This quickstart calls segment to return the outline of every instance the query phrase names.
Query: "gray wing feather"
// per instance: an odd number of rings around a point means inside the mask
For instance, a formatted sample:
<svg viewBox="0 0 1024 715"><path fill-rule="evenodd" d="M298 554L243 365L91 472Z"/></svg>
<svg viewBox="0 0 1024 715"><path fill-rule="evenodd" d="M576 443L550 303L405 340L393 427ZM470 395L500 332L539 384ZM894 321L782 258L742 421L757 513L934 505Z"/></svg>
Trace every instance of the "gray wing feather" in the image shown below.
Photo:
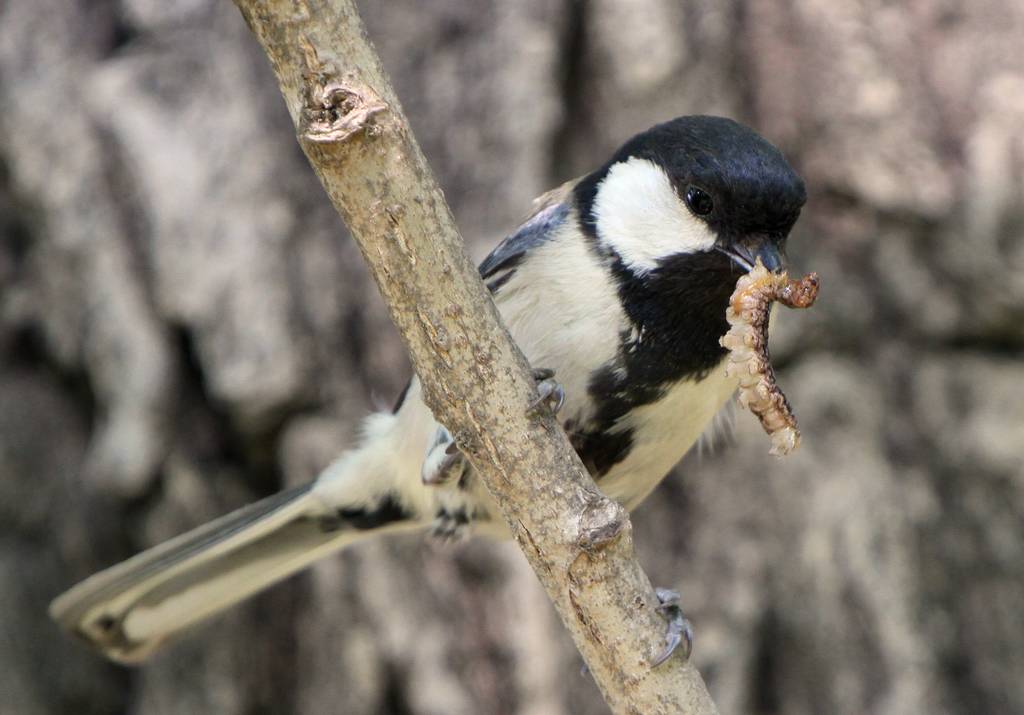
<svg viewBox="0 0 1024 715"><path fill-rule="evenodd" d="M566 221L571 211L570 196L572 188L576 182L571 181L537 199L534 213L512 234L503 240L479 266L480 275L485 279L494 277L499 271L513 269L529 251L551 239L555 229Z"/></svg>

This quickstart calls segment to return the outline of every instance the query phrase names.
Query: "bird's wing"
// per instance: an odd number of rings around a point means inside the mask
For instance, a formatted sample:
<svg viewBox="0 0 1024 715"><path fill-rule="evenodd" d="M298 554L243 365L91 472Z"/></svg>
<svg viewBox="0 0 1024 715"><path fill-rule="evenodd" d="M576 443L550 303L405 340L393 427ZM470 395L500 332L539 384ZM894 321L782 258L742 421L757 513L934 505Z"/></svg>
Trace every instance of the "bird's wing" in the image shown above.
<svg viewBox="0 0 1024 715"><path fill-rule="evenodd" d="M503 282L497 274L515 268L529 250L550 240L554 228L566 220L571 208L570 195L578 179L566 183L536 199L531 214L516 231L501 242L479 266L480 275L485 279L497 279L488 283L488 287L493 291Z"/></svg>

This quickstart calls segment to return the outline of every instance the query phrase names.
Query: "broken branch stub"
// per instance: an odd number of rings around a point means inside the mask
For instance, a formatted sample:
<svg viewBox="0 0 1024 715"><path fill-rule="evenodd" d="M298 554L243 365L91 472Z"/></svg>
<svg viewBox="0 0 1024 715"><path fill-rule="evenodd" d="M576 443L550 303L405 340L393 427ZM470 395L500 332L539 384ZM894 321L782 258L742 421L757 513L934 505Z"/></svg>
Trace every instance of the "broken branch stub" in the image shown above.
<svg viewBox="0 0 1024 715"><path fill-rule="evenodd" d="M300 117L299 132L302 138L315 143L329 143L344 142L361 131L375 133L377 126L371 122L374 116L387 109L387 105L370 87L360 84L352 74L339 78L338 71L320 60L315 49L307 38L303 38L302 47L306 68L302 76L305 81L304 102Z"/></svg>

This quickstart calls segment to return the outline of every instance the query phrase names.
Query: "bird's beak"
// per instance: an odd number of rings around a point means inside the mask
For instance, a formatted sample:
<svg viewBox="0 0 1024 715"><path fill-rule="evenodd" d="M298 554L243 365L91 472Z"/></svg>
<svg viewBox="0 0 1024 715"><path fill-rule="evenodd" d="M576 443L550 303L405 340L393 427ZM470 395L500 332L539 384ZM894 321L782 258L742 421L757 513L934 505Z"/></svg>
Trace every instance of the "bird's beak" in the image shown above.
<svg viewBox="0 0 1024 715"><path fill-rule="evenodd" d="M737 265L749 272L754 266L758 257L769 272L778 272L785 269L786 261L778 240L762 235L752 235L723 247L716 246L716 250L725 254Z"/></svg>

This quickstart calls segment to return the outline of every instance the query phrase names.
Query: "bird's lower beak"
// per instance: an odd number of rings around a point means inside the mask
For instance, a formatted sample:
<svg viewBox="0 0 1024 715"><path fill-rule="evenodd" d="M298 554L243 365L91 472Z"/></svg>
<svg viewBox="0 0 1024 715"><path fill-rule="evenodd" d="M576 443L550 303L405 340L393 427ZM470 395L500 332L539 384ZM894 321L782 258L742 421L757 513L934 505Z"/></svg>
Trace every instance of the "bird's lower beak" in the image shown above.
<svg viewBox="0 0 1024 715"><path fill-rule="evenodd" d="M716 249L728 256L737 265L747 271L752 270L758 258L766 268L769 272L778 272L784 270L786 266L785 257L777 241L767 237L755 236L736 242L728 247Z"/></svg>

